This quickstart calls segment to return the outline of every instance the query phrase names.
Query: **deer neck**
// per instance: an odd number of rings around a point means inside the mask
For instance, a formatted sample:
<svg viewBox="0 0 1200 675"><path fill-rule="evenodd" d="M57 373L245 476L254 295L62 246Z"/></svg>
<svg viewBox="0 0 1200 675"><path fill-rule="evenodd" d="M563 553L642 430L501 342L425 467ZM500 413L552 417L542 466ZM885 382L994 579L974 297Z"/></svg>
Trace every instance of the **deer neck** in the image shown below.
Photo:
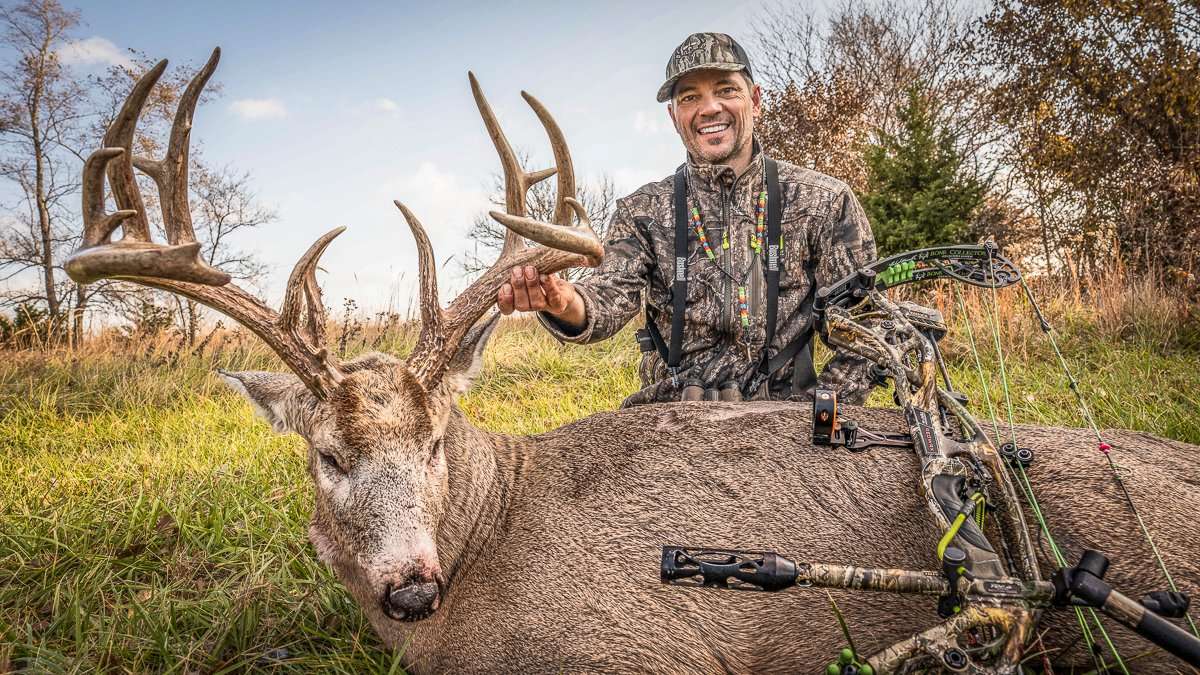
<svg viewBox="0 0 1200 675"><path fill-rule="evenodd" d="M500 530L504 522L513 474L501 468L497 455L506 445L507 437L482 431L471 425L456 405L450 414L444 438L448 475L448 495L437 537L438 556L451 586L456 575L460 574L483 552L489 550L488 544Z"/></svg>

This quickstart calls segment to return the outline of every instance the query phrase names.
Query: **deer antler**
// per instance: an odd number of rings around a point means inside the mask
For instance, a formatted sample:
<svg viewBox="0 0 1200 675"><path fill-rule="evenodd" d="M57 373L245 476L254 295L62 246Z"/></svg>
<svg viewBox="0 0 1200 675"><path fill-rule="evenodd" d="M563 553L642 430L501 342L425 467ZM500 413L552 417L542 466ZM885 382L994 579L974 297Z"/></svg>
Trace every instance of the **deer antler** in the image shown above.
<svg viewBox="0 0 1200 675"><path fill-rule="evenodd" d="M164 59L139 79L104 137L104 146L91 154L84 166L82 194L85 233L81 247L66 260L66 271L76 282L87 283L104 278L119 278L182 295L224 313L257 334L319 398L326 398L343 378L342 372L324 344L326 316L315 274L318 259L329 243L345 229L339 227L318 239L298 261L289 278L282 308L278 313L230 281L227 274L206 264L199 258L200 245L195 238L187 195L187 167L192 117L202 89L216 67L220 54L219 47L185 90L176 113L165 158L160 161L131 155L136 122L152 89L167 66ZM134 165L154 179L159 191L167 244L153 243L142 199L133 172ZM104 184L106 171L119 210L106 214ZM123 230L122 238L114 243L110 238L119 225Z"/></svg>
<svg viewBox="0 0 1200 675"><path fill-rule="evenodd" d="M585 209L575 198L575 178L569 150L560 128L542 104L525 91L522 95L541 121L550 139L556 167L532 172L523 171L473 73L469 73L471 88L482 118L495 146L504 170L506 213L491 211L490 215L508 229L500 256L487 271L443 309L439 303L433 252L423 226L401 202L396 203L413 232L418 247L422 328L416 345L408 360L409 366L427 390L436 386L466 333L495 302L496 293L515 266L535 266L541 274L551 274L570 267L598 265L603 255L603 246L592 228ZM529 188L557 172L558 176L555 224L545 223L526 217L526 193ZM544 247L528 248L523 237L539 243ZM572 215L580 221L572 226Z"/></svg>

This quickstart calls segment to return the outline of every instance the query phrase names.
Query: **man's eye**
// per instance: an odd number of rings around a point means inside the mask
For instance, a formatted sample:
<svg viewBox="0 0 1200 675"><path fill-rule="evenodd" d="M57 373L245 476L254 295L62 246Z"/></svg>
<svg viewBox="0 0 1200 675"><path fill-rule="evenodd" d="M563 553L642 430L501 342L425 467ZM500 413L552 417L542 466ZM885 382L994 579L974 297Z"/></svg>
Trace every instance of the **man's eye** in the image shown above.
<svg viewBox="0 0 1200 675"><path fill-rule="evenodd" d="M323 464L340 474L345 474L346 472L335 456L329 453L318 451L319 458Z"/></svg>

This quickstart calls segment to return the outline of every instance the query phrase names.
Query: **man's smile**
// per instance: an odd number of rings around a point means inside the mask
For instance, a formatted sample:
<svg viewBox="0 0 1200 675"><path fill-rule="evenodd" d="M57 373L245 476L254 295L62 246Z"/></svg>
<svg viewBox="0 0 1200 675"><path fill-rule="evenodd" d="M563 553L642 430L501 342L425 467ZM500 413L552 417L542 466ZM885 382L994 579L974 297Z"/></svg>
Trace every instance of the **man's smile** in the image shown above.
<svg viewBox="0 0 1200 675"><path fill-rule="evenodd" d="M716 123L700 127L699 130L699 134L703 136L720 133L731 127L729 123Z"/></svg>

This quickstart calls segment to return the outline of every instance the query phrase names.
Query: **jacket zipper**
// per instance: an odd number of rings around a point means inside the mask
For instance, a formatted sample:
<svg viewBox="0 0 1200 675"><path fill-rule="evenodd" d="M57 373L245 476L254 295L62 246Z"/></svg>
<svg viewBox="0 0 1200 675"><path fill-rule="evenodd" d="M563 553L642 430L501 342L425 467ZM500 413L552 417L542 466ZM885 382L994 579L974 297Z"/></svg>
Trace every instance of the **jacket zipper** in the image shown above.
<svg viewBox="0 0 1200 675"><path fill-rule="evenodd" d="M724 251L723 264L726 273L724 277L725 299L725 310L723 318L723 329L727 336L733 340L733 325L735 310L732 297L733 289L733 278L732 263L737 242L729 220L728 206L729 198L729 190L722 184L721 189L721 221L724 228L724 237L728 237L730 248Z"/></svg>
<svg viewBox="0 0 1200 675"><path fill-rule="evenodd" d="M723 319L723 327L732 344L735 340L735 327L738 323L738 307L733 303L734 278L733 265L734 251L735 247L747 244L741 238L744 233L735 230L730 219L729 208L732 195L737 192L738 184L752 172L746 170L742 175L735 177L731 187L721 186L722 204L722 222L725 228L725 236L729 237L730 249L726 251L724 266L726 271L725 280L725 311Z"/></svg>

